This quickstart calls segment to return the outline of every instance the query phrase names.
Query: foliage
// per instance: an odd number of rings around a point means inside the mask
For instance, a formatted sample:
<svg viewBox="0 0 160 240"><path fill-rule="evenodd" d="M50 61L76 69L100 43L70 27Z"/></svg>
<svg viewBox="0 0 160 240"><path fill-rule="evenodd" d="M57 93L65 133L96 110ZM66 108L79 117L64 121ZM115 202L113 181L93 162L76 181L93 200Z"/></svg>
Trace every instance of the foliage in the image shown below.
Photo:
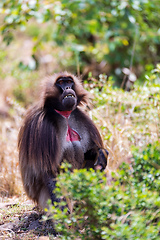
<svg viewBox="0 0 160 240"><path fill-rule="evenodd" d="M142 151L144 152L140 152L138 148L133 148L134 165L133 174L134 180L137 185L142 182L143 182L144 186L145 186L149 189L154 191L155 190L159 191L158 190L160 187L160 141L158 141L153 144L148 144L148 146Z"/></svg>
<svg viewBox="0 0 160 240"><path fill-rule="evenodd" d="M124 164L118 172L118 176L114 176L114 182L109 187L106 183L106 178L104 177L104 173L84 170L76 170L72 173L65 168L65 173L59 175L56 192L60 196L62 192L68 202L73 203L73 210L69 215L66 206L65 208L66 203L63 201L54 206L49 209L53 213L53 217L57 231L62 233L61 239L110 239L120 240L121 239L159 239L160 227L160 198L159 193L160 181L157 189L152 189L152 191L144 185L145 179L136 183L130 167L126 164ZM61 211L60 206L63 207Z"/></svg>
<svg viewBox="0 0 160 240"><path fill-rule="evenodd" d="M69 58L65 63L68 68L73 66L74 70L82 71L86 64L97 63L101 64L93 70L99 72L103 71L107 73L112 72L117 77L122 79L123 75L122 70L125 67L133 69L138 76L144 70L138 65L151 65L159 61L159 53L160 31L156 28L159 24L160 8L159 1L155 0L151 1L147 0L142 0L138 1L132 0L125 0L121 1L115 0L111 1L107 0L102 0L98 1L94 0L90 1L86 0L81 1L77 0L71 1L39 1L41 0L25 1L18 0L10 1L2 0L0 4L0 12L4 14L3 24L1 30L4 40L9 44L13 37L14 30L18 27L23 31L29 24L31 19L35 18L38 23L33 30L31 35L35 43L34 51L38 50L45 42L53 41L64 50L71 53ZM39 24L46 26L50 26L47 32L40 32Z"/></svg>

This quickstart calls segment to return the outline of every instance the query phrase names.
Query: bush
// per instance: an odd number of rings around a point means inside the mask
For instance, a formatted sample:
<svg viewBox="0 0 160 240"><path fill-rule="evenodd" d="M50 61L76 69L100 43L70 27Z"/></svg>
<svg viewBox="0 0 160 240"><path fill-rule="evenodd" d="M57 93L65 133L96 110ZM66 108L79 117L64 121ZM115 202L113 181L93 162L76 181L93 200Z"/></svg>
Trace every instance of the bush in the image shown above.
<svg viewBox="0 0 160 240"><path fill-rule="evenodd" d="M68 169L64 173L59 175L56 192L59 196L63 194L70 206L73 205L73 209L69 215L65 200L53 206L49 208L53 214L56 230L61 233L61 239L101 239L113 239L117 240L132 239L159 239L160 229L160 198L158 189L152 187L152 191L145 185L143 180L138 182L137 176L139 172L136 174L136 181L134 175L136 171L136 164L134 172L127 164L123 164L118 172L118 176L114 174L114 182L109 187L106 183L106 178L103 173L94 171L92 170L88 171L84 169L80 170L75 170L71 173ZM142 171L146 171L145 167Z"/></svg>
<svg viewBox="0 0 160 240"><path fill-rule="evenodd" d="M135 183L138 184L143 182L143 185L147 187L150 190L156 190L160 189L160 142L158 141L153 144L148 144L148 146L141 152L140 153L138 148L135 148L133 152L134 161L134 165L133 174Z"/></svg>

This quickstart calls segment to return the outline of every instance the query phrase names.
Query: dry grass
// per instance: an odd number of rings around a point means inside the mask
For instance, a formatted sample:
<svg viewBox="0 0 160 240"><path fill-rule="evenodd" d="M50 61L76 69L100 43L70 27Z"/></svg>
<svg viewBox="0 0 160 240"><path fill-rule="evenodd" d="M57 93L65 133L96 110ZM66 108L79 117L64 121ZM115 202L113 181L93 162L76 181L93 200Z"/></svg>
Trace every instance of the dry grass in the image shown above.
<svg viewBox="0 0 160 240"><path fill-rule="evenodd" d="M131 128L131 124L128 120L124 120L124 116L122 113L118 113L115 117L115 121L114 126L111 120L109 115L108 114L109 110L108 112L109 107L107 105L106 108L106 112L105 109L99 109L99 113L98 116L96 112L96 114L99 120L99 126L103 126L103 132L101 129L101 131L104 141L105 148L109 151L108 168L112 169L113 170L117 168L121 163L125 161L126 162L131 156L130 146L130 142L127 136L126 131ZM110 138L105 140L105 139L108 134L109 132Z"/></svg>
<svg viewBox="0 0 160 240"><path fill-rule="evenodd" d="M9 103L11 108L14 108L14 114L12 114L12 117L4 118L6 119L1 119L0 126L0 167L1 171L0 172L0 196L5 197L13 196L14 195L20 195L22 192L22 187L20 175L19 170L18 160L17 143L17 137L22 115L24 110L21 108L15 103L10 100L8 100Z"/></svg>
<svg viewBox="0 0 160 240"><path fill-rule="evenodd" d="M97 125L98 125L103 137L105 146L109 152L108 166L107 170L116 170L122 162L131 162L132 154L131 150L133 146L138 146L140 149L145 147L148 143L152 143L160 138L160 109L157 102L156 106L154 102L151 102L149 97L150 93L149 91L152 90L152 94L157 93L158 89L144 89L142 86L140 94L137 90L130 92L124 92L120 90L114 91L107 87L105 94L98 95L97 98L101 97L107 103L91 111L91 114Z"/></svg>

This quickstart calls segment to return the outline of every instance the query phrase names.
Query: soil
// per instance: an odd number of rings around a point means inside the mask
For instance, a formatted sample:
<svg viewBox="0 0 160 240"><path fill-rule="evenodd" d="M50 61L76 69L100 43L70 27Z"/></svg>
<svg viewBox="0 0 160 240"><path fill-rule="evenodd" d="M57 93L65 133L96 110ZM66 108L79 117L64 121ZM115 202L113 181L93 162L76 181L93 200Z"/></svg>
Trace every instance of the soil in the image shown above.
<svg viewBox="0 0 160 240"><path fill-rule="evenodd" d="M43 216L45 215L44 212L39 209L32 204L30 200L25 203L20 203L22 204L14 203L0 203L0 240L7 240L9 239L20 240L24 239L25 240L37 239L44 240L56 239L57 240L59 239L54 228L54 225L52 220L48 220L44 221L42 217Z"/></svg>

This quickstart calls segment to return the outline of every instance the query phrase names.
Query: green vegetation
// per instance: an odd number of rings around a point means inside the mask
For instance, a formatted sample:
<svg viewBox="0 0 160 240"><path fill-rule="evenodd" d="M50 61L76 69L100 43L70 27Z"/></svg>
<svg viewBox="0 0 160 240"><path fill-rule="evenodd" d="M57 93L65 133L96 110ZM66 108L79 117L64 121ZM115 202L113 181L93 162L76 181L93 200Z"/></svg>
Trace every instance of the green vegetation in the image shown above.
<svg viewBox="0 0 160 240"><path fill-rule="evenodd" d="M67 207L62 211L60 207L64 207L67 203L63 201L50 209L53 214L53 218L57 231L62 233L61 239L73 239L77 238L82 239L113 239L117 240L126 239L159 239L160 219L160 198L159 194L160 184L160 165L157 165L158 170L153 166L155 162L152 159L158 160L160 153L160 142L156 142L153 146L149 145L145 148L143 153L136 154L136 159L133 158L133 166L123 163L116 175L113 176L113 181L111 185L106 185L106 178L103 173L84 170L75 170L72 174L68 170L59 176L56 192L59 196L64 195L70 207L72 204L72 210L69 215ZM148 153L147 158L146 157L146 152ZM152 165L147 161L151 161Z"/></svg>
<svg viewBox="0 0 160 240"><path fill-rule="evenodd" d="M123 78L123 68L128 68L143 79L145 69L152 68L154 64L160 60L159 56L160 38L160 30L158 29L160 17L160 6L158 0L148 1L150 0L125 0L121 1L117 0L102 0L98 1L94 0L90 1L86 0L81 1L77 0L71 1L21 1L17 0L11 1L2 0L0 4L0 9L4 17L4 21L1 30L4 40L8 45L13 39L14 35L14 31L18 26L23 32L25 29L34 42L33 53L36 57L38 51L43 48L47 44L52 44L53 51L59 46L68 55L67 59L63 58L59 58L60 63L65 67L73 71L81 72L85 75L88 71L92 70L97 77L101 71L113 75L120 83ZM31 20L36 20L33 25Z"/></svg>

